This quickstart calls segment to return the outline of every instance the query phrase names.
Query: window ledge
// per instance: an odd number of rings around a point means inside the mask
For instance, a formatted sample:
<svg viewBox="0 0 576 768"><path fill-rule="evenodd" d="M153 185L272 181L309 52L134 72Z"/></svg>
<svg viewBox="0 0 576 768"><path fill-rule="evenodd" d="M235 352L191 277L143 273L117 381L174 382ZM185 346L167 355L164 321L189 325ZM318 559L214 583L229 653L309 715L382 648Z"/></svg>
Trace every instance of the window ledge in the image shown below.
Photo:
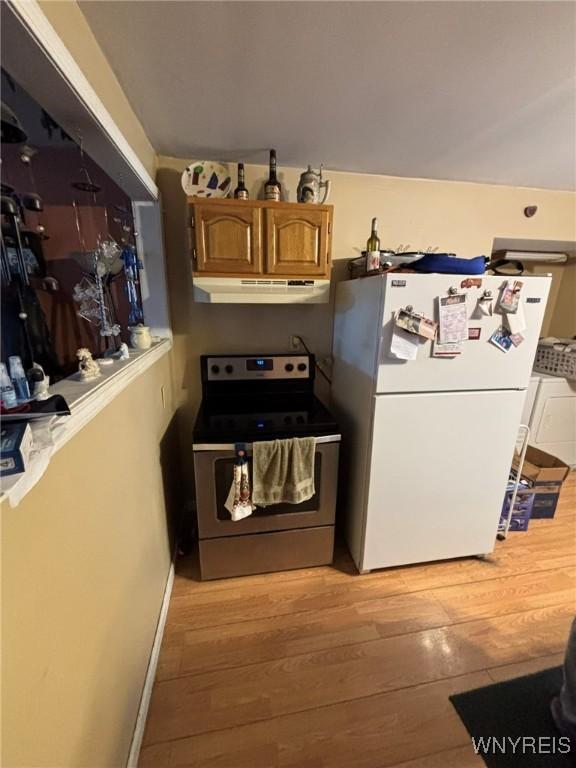
<svg viewBox="0 0 576 768"><path fill-rule="evenodd" d="M60 394L65 398L70 408L71 416L54 417L51 424L53 444L34 453L25 472L21 474L2 478L2 500L7 497L12 507L16 506L39 480L48 466L51 456L58 451L138 377L171 350L173 342L169 339L161 339L146 351L130 350L130 359L126 361L115 361L113 365L102 367L102 376L93 382L81 382L74 375L59 382L50 388L50 394Z"/></svg>
<svg viewBox="0 0 576 768"><path fill-rule="evenodd" d="M171 350L172 342L168 339L163 339L144 351L130 349L130 359L126 361L114 361L114 365L101 367L102 376L93 382L81 382L73 376L59 382L50 388L50 393L63 395L70 408L71 416L59 418L56 426L58 431L54 438L54 451L58 450L64 445L135 379Z"/></svg>

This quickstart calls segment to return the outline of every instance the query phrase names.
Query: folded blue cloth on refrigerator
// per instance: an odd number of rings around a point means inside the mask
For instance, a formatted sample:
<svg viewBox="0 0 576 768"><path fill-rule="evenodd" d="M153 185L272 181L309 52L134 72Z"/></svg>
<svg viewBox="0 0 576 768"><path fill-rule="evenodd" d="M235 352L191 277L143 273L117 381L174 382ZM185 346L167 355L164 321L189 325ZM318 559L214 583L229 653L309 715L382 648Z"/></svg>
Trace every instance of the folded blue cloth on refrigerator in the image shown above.
<svg viewBox="0 0 576 768"><path fill-rule="evenodd" d="M483 255L469 259L459 258L449 254L434 254L425 254L422 258L405 265L414 271L426 273L460 274L475 275L484 274L486 265L486 259Z"/></svg>

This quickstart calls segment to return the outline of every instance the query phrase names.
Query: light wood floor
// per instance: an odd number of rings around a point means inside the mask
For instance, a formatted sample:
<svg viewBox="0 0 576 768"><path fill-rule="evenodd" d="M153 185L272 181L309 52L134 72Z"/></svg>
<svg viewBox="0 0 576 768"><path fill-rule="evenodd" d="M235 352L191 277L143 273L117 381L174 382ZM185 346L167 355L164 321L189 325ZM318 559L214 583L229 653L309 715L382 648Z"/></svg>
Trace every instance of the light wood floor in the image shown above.
<svg viewBox="0 0 576 768"><path fill-rule="evenodd" d="M559 664L576 602L576 476L574 472L566 482L555 520L531 522L529 532L511 534L488 560L460 560L356 575L347 554L338 555L334 566L206 583L198 582L190 559L179 563L140 760L142 768L385 768L473 768L484 764L473 752L468 735L448 700L448 695Z"/></svg>

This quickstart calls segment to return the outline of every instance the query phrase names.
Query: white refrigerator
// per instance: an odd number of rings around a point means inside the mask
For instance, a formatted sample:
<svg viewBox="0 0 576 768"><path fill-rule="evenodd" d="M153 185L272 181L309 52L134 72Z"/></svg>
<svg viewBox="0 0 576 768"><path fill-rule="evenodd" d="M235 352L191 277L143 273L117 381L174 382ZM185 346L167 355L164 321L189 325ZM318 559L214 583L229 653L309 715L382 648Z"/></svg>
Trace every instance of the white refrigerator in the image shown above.
<svg viewBox="0 0 576 768"><path fill-rule="evenodd" d="M494 331L506 321L496 306L507 277L479 276L482 284L466 287L466 275L393 273L339 283L336 294L333 351L334 361L332 395L343 433L341 497L349 549L360 572L398 565L485 554L493 550L513 452L551 281L549 276L521 276L519 314L524 316L523 341L506 352L489 341ZM415 360L401 360L392 356L391 347L397 311L407 308L437 322L440 297L464 293L468 340L463 341L458 356L441 358L432 356L432 341L419 341ZM493 299L483 298L485 290L491 292Z"/></svg>

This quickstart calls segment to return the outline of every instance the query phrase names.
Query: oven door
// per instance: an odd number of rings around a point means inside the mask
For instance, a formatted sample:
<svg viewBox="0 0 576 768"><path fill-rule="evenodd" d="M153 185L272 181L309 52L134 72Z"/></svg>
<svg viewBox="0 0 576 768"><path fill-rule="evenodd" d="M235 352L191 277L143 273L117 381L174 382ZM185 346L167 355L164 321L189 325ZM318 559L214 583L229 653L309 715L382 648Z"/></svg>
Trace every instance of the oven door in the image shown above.
<svg viewBox="0 0 576 768"><path fill-rule="evenodd" d="M194 447L194 461L199 535L201 539L224 536L285 530L334 524L337 487L339 443L340 436L331 436L326 438L317 438L315 457L315 493L312 498L299 504L274 504L263 508L259 507L249 516L237 522L231 520L230 514L224 505L229 492L233 474L233 466L236 459L234 446L213 446L205 444ZM248 461L251 465L251 449L247 444Z"/></svg>

